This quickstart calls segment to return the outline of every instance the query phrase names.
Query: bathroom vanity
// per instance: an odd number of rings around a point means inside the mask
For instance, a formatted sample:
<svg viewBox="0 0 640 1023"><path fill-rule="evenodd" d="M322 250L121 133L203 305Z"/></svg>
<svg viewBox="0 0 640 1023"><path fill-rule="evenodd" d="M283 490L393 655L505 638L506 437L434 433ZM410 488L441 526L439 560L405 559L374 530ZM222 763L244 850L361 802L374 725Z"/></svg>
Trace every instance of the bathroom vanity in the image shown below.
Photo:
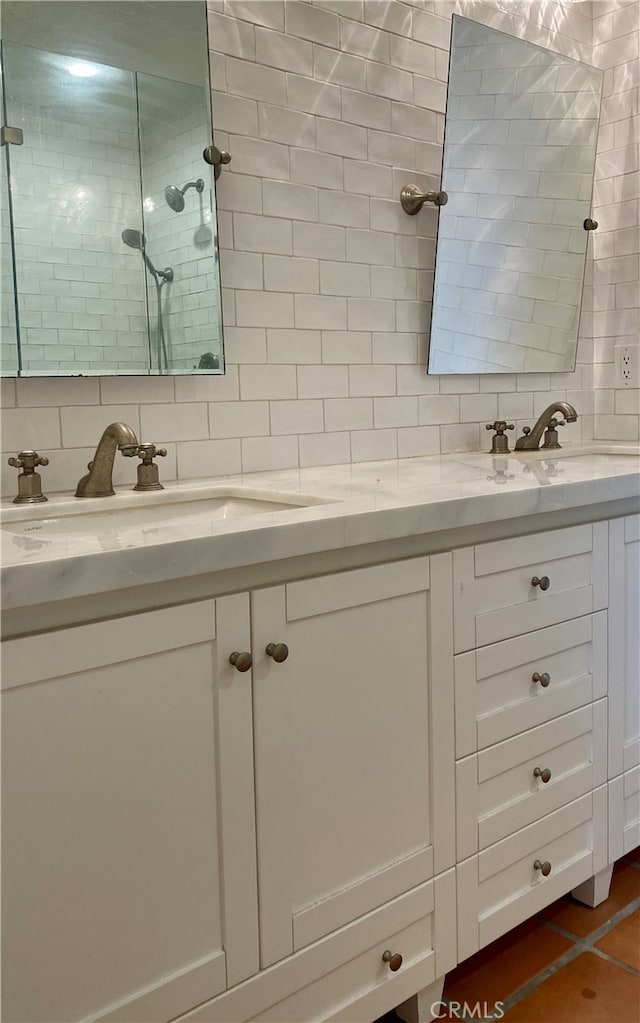
<svg viewBox="0 0 640 1023"><path fill-rule="evenodd" d="M247 1021L373 1020L395 1006L407 1020L426 1020L448 970L570 889L592 905L606 897L610 864L640 842L640 482L638 453L620 446L575 446L549 456L539 452L499 457L471 454L265 474L80 502L60 496L41 509L4 512L3 744L5 1017L14 1021Z"/></svg>

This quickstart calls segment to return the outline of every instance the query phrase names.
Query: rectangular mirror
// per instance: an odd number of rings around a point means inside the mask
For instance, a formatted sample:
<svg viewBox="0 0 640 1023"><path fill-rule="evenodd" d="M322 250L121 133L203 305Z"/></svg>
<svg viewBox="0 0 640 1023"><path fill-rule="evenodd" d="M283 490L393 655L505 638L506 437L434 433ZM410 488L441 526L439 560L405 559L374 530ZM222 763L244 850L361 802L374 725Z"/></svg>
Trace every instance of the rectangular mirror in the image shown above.
<svg viewBox="0 0 640 1023"><path fill-rule="evenodd" d="M2 102L3 126L1 206L3 300L1 357L3 375L34 376L224 373L214 177L202 154L212 138L205 2L118 0L50 3L4 0L2 7Z"/></svg>
<svg viewBox="0 0 640 1023"><path fill-rule="evenodd" d="M448 204L440 208L428 370L429 374L513 373L573 370L575 364L585 267L597 137L602 85L602 71L454 14L453 19L443 161L442 187L448 194Z"/></svg>

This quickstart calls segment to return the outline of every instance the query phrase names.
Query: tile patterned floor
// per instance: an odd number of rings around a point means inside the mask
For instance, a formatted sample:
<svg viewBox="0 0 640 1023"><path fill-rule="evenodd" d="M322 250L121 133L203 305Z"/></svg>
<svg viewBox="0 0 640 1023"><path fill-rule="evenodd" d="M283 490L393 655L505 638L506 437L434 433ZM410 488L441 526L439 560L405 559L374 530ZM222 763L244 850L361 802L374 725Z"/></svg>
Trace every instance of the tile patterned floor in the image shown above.
<svg viewBox="0 0 640 1023"><path fill-rule="evenodd" d="M440 1009L441 1020L492 1020L504 1019L505 1023L640 1023L640 848L616 863L609 899L598 907L591 909L566 896L461 964L447 976L443 999L450 1007ZM478 1003L488 1008L472 1012L454 1008L453 1003L466 1003L469 1009ZM390 1013L377 1023L400 1023L396 1014ZM497 1002L502 1003L497 1013L493 1010Z"/></svg>

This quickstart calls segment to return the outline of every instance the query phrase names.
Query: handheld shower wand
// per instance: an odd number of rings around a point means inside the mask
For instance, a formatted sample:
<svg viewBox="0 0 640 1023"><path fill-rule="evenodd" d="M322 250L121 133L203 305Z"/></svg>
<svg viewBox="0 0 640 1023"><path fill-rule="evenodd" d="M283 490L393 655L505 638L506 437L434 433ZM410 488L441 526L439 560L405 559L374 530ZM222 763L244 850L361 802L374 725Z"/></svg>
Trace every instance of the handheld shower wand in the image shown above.
<svg viewBox="0 0 640 1023"><path fill-rule="evenodd" d="M129 247L141 252L147 269L157 282L159 278L163 278L163 283L169 283L173 280L174 274L173 270L170 266L162 270L157 270L153 263L146 252L146 237L140 232L133 229L124 229L121 234L122 241Z"/></svg>
<svg viewBox="0 0 640 1023"><path fill-rule="evenodd" d="M146 252L146 240L143 233L134 229L125 228L121 234L122 240L128 247L141 252L148 272L152 275L156 287L157 309L157 332L158 366L162 370L164 362L164 369L168 371L169 365L163 318L161 292L164 285L173 281L174 277L174 272L171 266L158 271Z"/></svg>

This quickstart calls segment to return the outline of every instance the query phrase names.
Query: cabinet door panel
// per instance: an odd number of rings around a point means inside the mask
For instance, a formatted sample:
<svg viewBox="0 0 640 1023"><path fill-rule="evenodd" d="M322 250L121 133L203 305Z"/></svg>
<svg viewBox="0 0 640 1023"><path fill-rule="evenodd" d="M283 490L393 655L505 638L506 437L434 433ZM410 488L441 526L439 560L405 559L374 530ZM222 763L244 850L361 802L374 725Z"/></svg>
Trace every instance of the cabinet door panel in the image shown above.
<svg viewBox="0 0 640 1023"><path fill-rule="evenodd" d="M625 519L618 519L610 522L610 657L609 661L610 695L609 777L640 767L640 516L632 516Z"/></svg>
<svg viewBox="0 0 640 1023"><path fill-rule="evenodd" d="M71 673L9 688L3 695L3 849L4 1019L20 1020L74 1020L98 1017L130 1020L168 1019L226 987L225 908L220 879L222 812L217 793L220 765L217 728L238 726L238 708L221 707L214 602L100 623L101 655L95 653L96 625L57 632L56 641L68 644ZM237 618L243 614L248 633L248 599L235 597ZM33 641L29 639L9 643L14 660ZM245 816L251 833L252 804L235 810ZM137 631L139 644L133 657L129 638Z"/></svg>
<svg viewBox="0 0 640 1023"><path fill-rule="evenodd" d="M428 558L362 571L319 580L316 600L312 581L253 593L254 665L254 712L262 966L267 965L420 883L433 874L433 853L429 699L430 682ZM286 642L290 650L288 660L276 664L263 652L269 642ZM424 588L417 590L415 576L421 570Z"/></svg>

